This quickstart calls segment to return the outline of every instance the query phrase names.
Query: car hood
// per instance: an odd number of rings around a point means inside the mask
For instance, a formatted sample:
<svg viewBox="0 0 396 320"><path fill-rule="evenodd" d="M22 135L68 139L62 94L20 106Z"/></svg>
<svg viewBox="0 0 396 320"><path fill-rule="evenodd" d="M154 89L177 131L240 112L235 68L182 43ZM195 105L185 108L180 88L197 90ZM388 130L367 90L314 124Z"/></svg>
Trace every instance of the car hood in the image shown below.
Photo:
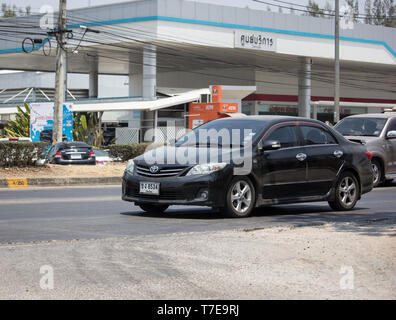
<svg viewBox="0 0 396 320"><path fill-rule="evenodd" d="M343 136L347 139L353 142L355 142L365 144L372 142L381 138L377 137L369 136Z"/></svg>
<svg viewBox="0 0 396 320"><path fill-rule="evenodd" d="M218 162L235 163L241 163L241 159L248 157L252 154L251 148L234 147L230 148L221 147L217 148L201 147L187 147L163 146L147 151L134 159L135 163L140 164L152 164L177 165L194 165L200 163Z"/></svg>

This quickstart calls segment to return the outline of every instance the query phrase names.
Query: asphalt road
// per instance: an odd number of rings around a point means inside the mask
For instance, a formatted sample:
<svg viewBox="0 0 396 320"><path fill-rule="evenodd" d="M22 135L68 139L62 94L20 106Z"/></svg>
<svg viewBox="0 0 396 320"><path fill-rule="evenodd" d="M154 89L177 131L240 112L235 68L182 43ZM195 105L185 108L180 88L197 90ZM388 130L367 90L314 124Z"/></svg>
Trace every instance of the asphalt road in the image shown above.
<svg viewBox="0 0 396 320"><path fill-rule="evenodd" d="M308 203L292 205L283 205L256 209L252 217L245 219L225 219L219 214L207 208L175 206L170 208L163 214L145 214L137 207L121 200L121 186L113 186L53 188L8 189L0 190L0 243L26 242L56 240L89 239L144 235L168 234L182 232L200 232L218 230L243 229L251 230L279 226L307 226L341 222L339 228L348 228L348 223L365 225L367 234L379 234L388 225L394 225L396 221L396 183L386 187L378 188L368 194L364 195L352 212L333 212L326 203Z"/></svg>

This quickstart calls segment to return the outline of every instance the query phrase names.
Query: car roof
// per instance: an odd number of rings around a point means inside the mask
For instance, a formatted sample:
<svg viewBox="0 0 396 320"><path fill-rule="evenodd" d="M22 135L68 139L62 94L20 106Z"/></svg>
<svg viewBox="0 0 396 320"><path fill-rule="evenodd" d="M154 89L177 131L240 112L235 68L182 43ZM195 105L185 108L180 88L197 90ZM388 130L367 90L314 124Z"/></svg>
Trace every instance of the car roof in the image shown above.
<svg viewBox="0 0 396 320"><path fill-rule="evenodd" d="M66 147L81 147L90 148L91 146L84 142L81 142L78 141L74 142L60 142L56 144L60 147L68 148Z"/></svg>
<svg viewBox="0 0 396 320"><path fill-rule="evenodd" d="M230 117L217 119L216 121L230 121L247 122L251 121L258 122L265 122L268 126L274 124L282 122L291 121L306 121L314 123L319 123L323 125L324 123L318 120L308 118L291 116L271 115L250 115L245 117L237 118L232 118Z"/></svg>
<svg viewBox="0 0 396 320"><path fill-rule="evenodd" d="M376 113L362 114L352 115L345 118L382 118L386 119L394 117L396 117L396 112L386 112L384 113Z"/></svg>

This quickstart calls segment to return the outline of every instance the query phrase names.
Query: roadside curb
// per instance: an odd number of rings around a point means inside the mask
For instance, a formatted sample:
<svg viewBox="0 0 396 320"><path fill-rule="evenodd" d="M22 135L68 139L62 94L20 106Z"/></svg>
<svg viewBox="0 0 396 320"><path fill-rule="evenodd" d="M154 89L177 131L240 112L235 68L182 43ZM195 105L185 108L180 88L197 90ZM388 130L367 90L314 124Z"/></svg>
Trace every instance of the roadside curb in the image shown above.
<svg viewBox="0 0 396 320"><path fill-rule="evenodd" d="M26 178L8 179L0 178L0 188L22 188L32 186L60 186L83 185L102 185L120 184L122 178L119 176L112 176L110 177L65 177L43 178Z"/></svg>

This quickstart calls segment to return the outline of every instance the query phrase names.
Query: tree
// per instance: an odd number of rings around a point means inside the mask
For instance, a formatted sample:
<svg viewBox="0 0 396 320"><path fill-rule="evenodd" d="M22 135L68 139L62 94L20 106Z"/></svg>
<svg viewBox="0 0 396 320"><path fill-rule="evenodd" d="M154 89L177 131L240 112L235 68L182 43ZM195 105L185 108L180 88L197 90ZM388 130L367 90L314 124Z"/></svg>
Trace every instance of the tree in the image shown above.
<svg viewBox="0 0 396 320"><path fill-rule="evenodd" d="M372 9L371 0L366 0L365 5L364 14L365 12L365 20L364 20L366 24L371 24L373 23L372 14Z"/></svg>
<svg viewBox="0 0 396 320"><path fill-rule="evenodd" d="M75 113L73 119L73 140L78 141L83 141L87 143L96 146L101 146L104 142L103 133L101 128L99 128L100 120L100 115L96 112L91 113L87 112L85 113Z"/></svg>
<svg viewBox="0 0 396 320"><path fill-rule="evenodd" d="M15 5L11 6L12 5L7 5L6 3L2 3L1 7L2 15L5 18L19 16L27 16L31 15L31 6L26 6L24 11L22 8L20 8L18 9Z"/></svg>
<svg viewBox="0 0 396 320"><path fill-rule="evenodd" d="M346 3L348 10L347 8L347 12L343 12L342 14L347 15L353 22L357 22L358 21L359 11L359 4L357 0L347 0Z"/></svg>
<svg viewBox="0 0 396 320"><path fill-rule="evenodd" d="M331 4L328 2L326 2L324 9L325 14L326 12L327 17L332 17L330 16L334 14L334 11Z"/></svg>
<svg viewBox="0 0 396 320"><path fill-rule="evenodd" d="M13 9L10 5L5 4L7 3L2 3L2 8L1 6L2 12L2 16L6 18L11 17L17 16L16 15L16 11L15 9L14 11L15 5Z"/></svg>
<svg viewBox="0 0 396 320"><path fill-rule="evenodd" d="M29 137L30 135L30 111L29 107L27 103L24 103L24 110L19 106L17 106L18 113L15 116L15 120L9 120L7 124L4 129L5 133L4 136L7 137Z"/></svg>
<svg viewBox="0 0 396 320"><path fill-rule="evenodd" d="M309 15L315 17L324 17L324 10L320 8L318 4L314 1L313 0L309 0L307 7L307 15Z"/></svg>
<svg viewBox="0 0 396 320"><path fill-rule="evenodd" d="M382 0L374 0L372 11L372 19L374 24L377 25L383 25L385 16L385 8Z"/></svg>
<svg viewBox="0 0 396 320"><path fill-rule="evenodd" d="M384 3L386 14L386 16L384 20L384 26L392 27L396 27L396 5L394 4L394 0L385 0Z"/></svg>
<svg viewBox="0 0 396 320"><path fill-rule="evenodd" d="M371 8L371 12L370 19L367 19L367 22L371 22L373 24L377 25L381 25L391 27L396 27L396 6L393 0L374 0L373 4ZM369 9L369 5L366 0L366 16Z"/></svg>

